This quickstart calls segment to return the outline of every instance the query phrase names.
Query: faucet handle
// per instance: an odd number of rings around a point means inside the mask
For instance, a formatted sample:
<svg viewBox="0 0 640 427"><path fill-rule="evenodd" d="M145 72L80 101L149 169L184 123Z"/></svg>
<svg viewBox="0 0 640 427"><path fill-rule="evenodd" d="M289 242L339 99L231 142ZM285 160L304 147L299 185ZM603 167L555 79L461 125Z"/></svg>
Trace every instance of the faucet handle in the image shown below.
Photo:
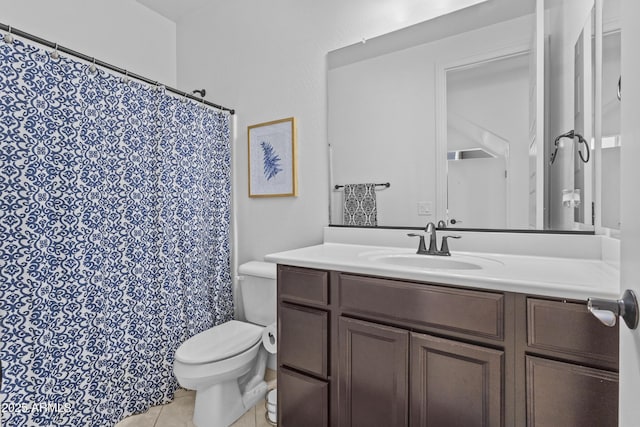
<svg viewBox="0 0 640 427"><path fill-rule="evenodd" d="M442 237L442 242L440 251L441 255L449 256L451 255L449 249L447 239L450 238L459 239L462 237L459 235L445 235L443 236Z"/></svg>
<svg viewBox="0 0 640 427"><path fill-rule="evenodd" d="M425 242L425 235L421 233L408 233L407 236L412 237L418 237L420 238L419 245L418 249L416 253L419 254L424 254L428 253Z"/></svg>

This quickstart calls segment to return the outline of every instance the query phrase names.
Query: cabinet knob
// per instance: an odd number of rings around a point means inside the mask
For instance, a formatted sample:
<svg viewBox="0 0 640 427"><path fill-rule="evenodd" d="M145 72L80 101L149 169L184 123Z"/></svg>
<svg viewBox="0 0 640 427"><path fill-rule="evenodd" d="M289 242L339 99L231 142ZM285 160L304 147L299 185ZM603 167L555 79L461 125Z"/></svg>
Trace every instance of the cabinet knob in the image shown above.
<svg viewBox="0 0 640 427"><path fill-rule="evenodd" d="M635 294L632 290L626 290L620 300L610 300L591 298L588 299L587 308L600 322L609 327L615 326L618 316L622 317L626 325L632 330L637 328L639 321L640 312Z"/></svg>

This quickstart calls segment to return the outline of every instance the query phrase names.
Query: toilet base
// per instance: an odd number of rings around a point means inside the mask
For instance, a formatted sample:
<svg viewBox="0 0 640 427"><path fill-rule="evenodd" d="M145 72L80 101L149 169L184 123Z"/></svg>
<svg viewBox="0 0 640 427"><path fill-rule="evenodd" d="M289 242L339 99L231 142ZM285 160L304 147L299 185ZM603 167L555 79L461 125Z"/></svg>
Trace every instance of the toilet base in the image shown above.
<svg viewBox="0 0 640 427"><path fill-rule="evenodd" d="M248 390L242 395L241 395L237 379L223 383L217 384L209 388L198 390L196 395L193 419L193 423L198 427L228 427L262 399L265 395L267 390L267 386L266 382L262 381L255 386L252 390Z"/></svg>
<svg viewBox="0 0 640 427"><path fill-rule="evenodd" d="M193 421L197 427L228 427L246 412L242 399L238 384L237 379L213 385L208 388L198 390L196 394Z"/></svg>
<svg viewBox="0 0 640 427"><path fill-rule="evenodd" d="M267 361L267 351L261 346L255 359L252 368L239 378L234 375L228 380L214 384L209 387L196 389L193 423L198 427L228 427L261 400L267 392L267 385L264 378Z"/></svg>

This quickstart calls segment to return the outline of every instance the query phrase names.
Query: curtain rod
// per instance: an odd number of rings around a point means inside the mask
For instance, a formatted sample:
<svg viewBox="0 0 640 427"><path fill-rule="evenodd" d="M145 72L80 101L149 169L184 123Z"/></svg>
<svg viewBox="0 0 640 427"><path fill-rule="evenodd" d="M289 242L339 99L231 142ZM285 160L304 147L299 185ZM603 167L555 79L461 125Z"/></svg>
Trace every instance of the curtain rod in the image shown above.
<svg viewBox="0 0 640 427"><path fill-rule="evenodd" d="M157 81L151 80L143 76L130 72L127 70L113 65L65 47L5 24L0 23L0 30L6 31L16 36L24 38L66 54L71 55L96 65L141 81L151 85L159 86L162 85L168 91L202 103L220 110L227 111L232 115L235 114L235 110L230 108L219 105L205 100L188 93L162 84Z"/></svg>

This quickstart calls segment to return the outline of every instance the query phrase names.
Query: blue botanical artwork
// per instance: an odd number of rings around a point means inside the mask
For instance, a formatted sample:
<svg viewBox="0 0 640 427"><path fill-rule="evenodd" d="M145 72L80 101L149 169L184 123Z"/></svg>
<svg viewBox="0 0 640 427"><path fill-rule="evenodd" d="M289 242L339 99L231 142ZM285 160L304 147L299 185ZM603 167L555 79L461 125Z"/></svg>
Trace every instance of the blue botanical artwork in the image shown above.
<svg viewBox="0 0 640 427"><path fill-rule="evenodd" d="M295 161L295 133L294 118L288 118L248 127L249 151L249 197L296 196Z"/></svg>
<svg viewBox="0 0 640 427"><path fill-rule="evenodd" d="M260 145L263 151L264 173L267 180L270 180L283 170L280 166L281 159L278 155L273 147L270 143L263 141Z"/></svg>

